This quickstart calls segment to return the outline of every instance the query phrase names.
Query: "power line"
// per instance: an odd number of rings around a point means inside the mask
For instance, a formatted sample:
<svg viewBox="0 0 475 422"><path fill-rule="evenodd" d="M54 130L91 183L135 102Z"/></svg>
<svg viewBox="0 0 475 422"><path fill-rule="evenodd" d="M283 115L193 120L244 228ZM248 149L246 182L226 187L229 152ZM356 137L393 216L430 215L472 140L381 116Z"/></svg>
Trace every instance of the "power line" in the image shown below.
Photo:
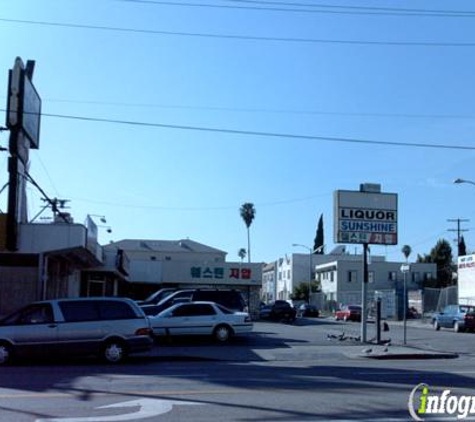
<svg viewBox="0 0 475 422"><path fill-rule="evenodd" d="M111 119L82 116L77 116L46 113L41 113L42 116L55 118L102 123L109 123L135 126L182 130L217 133L224 133L233 135L266 137L292 139L309 140L359 144L378 145L407 147L431 149L458 150L466 150L475 151L475 146L425 143L415 143L398 141L384 141L350 138L308 135L300 135L287 133L267 132L206 127L166 124L146 122ZM26 114L36 114L32 113L23 112ZM6 112L5 108L0 110Z"/></svg>
<svg viewBox="0 0 475 422"><path fill-rule="evenodd" d="M116 27L93 25L66 23L46 21L25 20L4 18L0 18L0 22L53 27L62 27L80 29L97 30L115 32L155 35L176 36L236 40L297 43L318 44L349 45L395 46L430 47L475 47L475 42L415 42L393 41L374 41L352 40L324 39L304 38L270 37L224 34L203 33L195 32L166 31L135 28Z"/></svg>
<svg viewBox="0 0 475 422"><path fill-rule="evenodd" d="M331 111L325 110L283 109L243 107L205 106L207 105L199 106L172 104L140 103L130 103L106 101L65 99L51 98L43 98L42 102L49 102L98 105L125 107L152 108L195 110L219 111L232 112L254 113L259 112L263 113L282 114L309 115L333 115L338 116L361 117L401 118L428 119L475 119L475 115L465 114L432 114L388 113L358 112Z"/></svg>
<svg viewBox="0 0 475 422"><path fill-rule="evenodd" d="M37 149L36 151L36 156L42 167L46 175L49 180L52 187L58 197L60 197L61 196L58 191L51 176L50 175L48 170L47 169L47 168L43 162L39 153Z"/></svg>
<svg viewBox="0 0 475 422"><path fill-rule="evenodd" d="M368 7L360 6L342 6L323 4L310 4L279 2L240 0L229 0L229 1L241 3L244 5L229 5L200 3L178 2L159 0L112 0L119 2L165 6L171 6L201 8L231 9L276 12L327 14L362 15L416 17L454 17L471 18L475 17L475 12L469 11L445 10L418 9L398 8ZM268 7L270 6L279 6L277 7Z"/></svg>
<svg viewBox="0 0 475 422"><path fill-rule="evenodd" d="M475 11L445 10L438 9L400 8L366 6L348 6L342 5L298 3L292 2L283 2L256 0L224 0L232 3L255 4L272 5L305 7L320 8L324 8L342 10L374 11L380 12L404 13L426 16L429 15L441 16L448 15L459 15L471 17L475 17ZM127 0L130 1L138 1L136 0Z"/></svg>
<svg viewBox="0 0 475 422"><path fill-rule="evenodd" d="M118 207L125 207L137 209L149 209L165 211L222 211L239 209L240 205L209 207L182 207L168 206L146 205L137 204L136 202L132 203L125 203L113 202L83 198L76 198L72 197L71 199L76 201ZM277 201L259 203L255 203L257 207L265 207L283 205L307 201L317 198L332 196L332 192L321 194L305 197L288 199Z"/></svg>

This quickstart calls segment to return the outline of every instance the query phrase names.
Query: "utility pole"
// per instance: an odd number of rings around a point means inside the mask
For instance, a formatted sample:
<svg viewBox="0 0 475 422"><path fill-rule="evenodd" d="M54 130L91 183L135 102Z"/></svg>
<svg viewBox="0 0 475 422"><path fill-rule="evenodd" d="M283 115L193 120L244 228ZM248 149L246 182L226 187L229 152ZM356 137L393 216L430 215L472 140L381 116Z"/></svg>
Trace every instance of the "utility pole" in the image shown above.
<svg viewBox="0 0 475 422"><path fill-rule="evenodd" d="M457 254L458 256L460 251L461 233L464 232L468 231L468 229L461 229L461 223L467 222L471 221L468 219L464 219L458 218L456 219L448 219L447 222L453 222L457 223L457 228L455 229L448 229L448 231L455 232L457 232Z"/></svg>

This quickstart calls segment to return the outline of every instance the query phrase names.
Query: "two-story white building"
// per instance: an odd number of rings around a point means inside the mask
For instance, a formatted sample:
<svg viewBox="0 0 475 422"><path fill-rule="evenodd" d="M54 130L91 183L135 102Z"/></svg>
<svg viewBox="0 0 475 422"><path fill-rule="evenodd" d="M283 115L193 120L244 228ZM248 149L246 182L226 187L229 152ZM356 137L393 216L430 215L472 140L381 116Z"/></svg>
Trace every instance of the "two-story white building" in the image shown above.
<svg viewBox="0 0 475 422"><path fill-rule="evenodd" d="M339 246L330 253L326 254L295 253L287 255L266 265L263 271L263 284L261 296L265 302L270 302L276 300L289 300L296 286L315 280L315 267L320 264L333 260L340 256L343 259L357 259L353 255L345 254L345 246Z"/></svg>
<svg viewBox="0 0 475 422"><path fill-rule="evenodd" d="M315 266L316 276L320 282L325 302L329 305L329 309L334 309L345 304L361 304L362 293L363 267L362 258L360 254L357 259L350 260L341 258ZM389 319L401 313L404 274L401 270L402 262L388 262L382 257L372 256L368 265L368 296L369 300L379 297L383 300L384 312ZM406 274L406 291L421 290L424 280L436 278L437 274L436 264L424 263L410 263L410 269Z"/></svg>

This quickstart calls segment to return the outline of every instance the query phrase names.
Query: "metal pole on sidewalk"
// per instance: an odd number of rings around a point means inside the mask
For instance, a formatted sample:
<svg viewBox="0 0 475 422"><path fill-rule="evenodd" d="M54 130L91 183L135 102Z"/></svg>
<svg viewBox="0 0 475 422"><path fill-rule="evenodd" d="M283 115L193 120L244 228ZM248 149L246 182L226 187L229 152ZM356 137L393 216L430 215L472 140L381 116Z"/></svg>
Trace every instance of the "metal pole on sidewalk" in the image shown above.
<svg viewBox="0 0 475 422"><path fill-rule="evenodd" d="M406 345L407 341L407 275L407 271L404 271L403 297L403 334L404 332L403 340L403 344Z"/></svg>
<svg viewBox="0 0 475 422"><path fill-rule="evenodd" d="M368 253L368 244L364 242L363 247L363 269L362 292L362 296L361 319L361 342L366 344L367 338L367 292L368 270L368 261L367 257Z"/></svg>
<svg viewBox="0 0 475 422"><path fill-rule="evenodd" d="M403 273L403 344L406 345L407 341L407 274L410 270L410 265L406 263L401 266L401 270Z"/></svg>
<svg viewBox="0 0 475 422"><path fill-rule="evenodd" d="M376 305L376 343L379 344L381 343L381 298L377 298Z"/></svg>

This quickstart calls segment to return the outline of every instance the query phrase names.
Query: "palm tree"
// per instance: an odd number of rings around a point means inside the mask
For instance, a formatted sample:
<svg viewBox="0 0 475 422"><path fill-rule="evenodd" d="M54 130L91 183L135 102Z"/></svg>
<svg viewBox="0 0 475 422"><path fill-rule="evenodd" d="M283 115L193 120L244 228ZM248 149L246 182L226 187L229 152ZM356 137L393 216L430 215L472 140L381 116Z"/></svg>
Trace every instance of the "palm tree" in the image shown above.
<svg viewBox="0 0 475 422"><path fill-rule="evenodd" d="M248 254L248 261L250 264L251 260L250 237L250 227L255 217L256 211L253 203L245 203L241 206L240 211L240 215L242 219L243 219L245 223L247 228L248 242L248 246L247 250Z"/></svg>
<svg viewBox="0 0 475 422"><path fill-rule="evenodd" d="M245 248L240 248L238 251L238 255L241 260L241 264L244 258L245 258L247 253Z"/></svg>
<svg viewBox="0 0 475 422"><path fill-rule="evenodd" d="M401 251L405 257L407 263L407 261L412 251L412 248L408 245L404 245L401 250Z"/></svg>

